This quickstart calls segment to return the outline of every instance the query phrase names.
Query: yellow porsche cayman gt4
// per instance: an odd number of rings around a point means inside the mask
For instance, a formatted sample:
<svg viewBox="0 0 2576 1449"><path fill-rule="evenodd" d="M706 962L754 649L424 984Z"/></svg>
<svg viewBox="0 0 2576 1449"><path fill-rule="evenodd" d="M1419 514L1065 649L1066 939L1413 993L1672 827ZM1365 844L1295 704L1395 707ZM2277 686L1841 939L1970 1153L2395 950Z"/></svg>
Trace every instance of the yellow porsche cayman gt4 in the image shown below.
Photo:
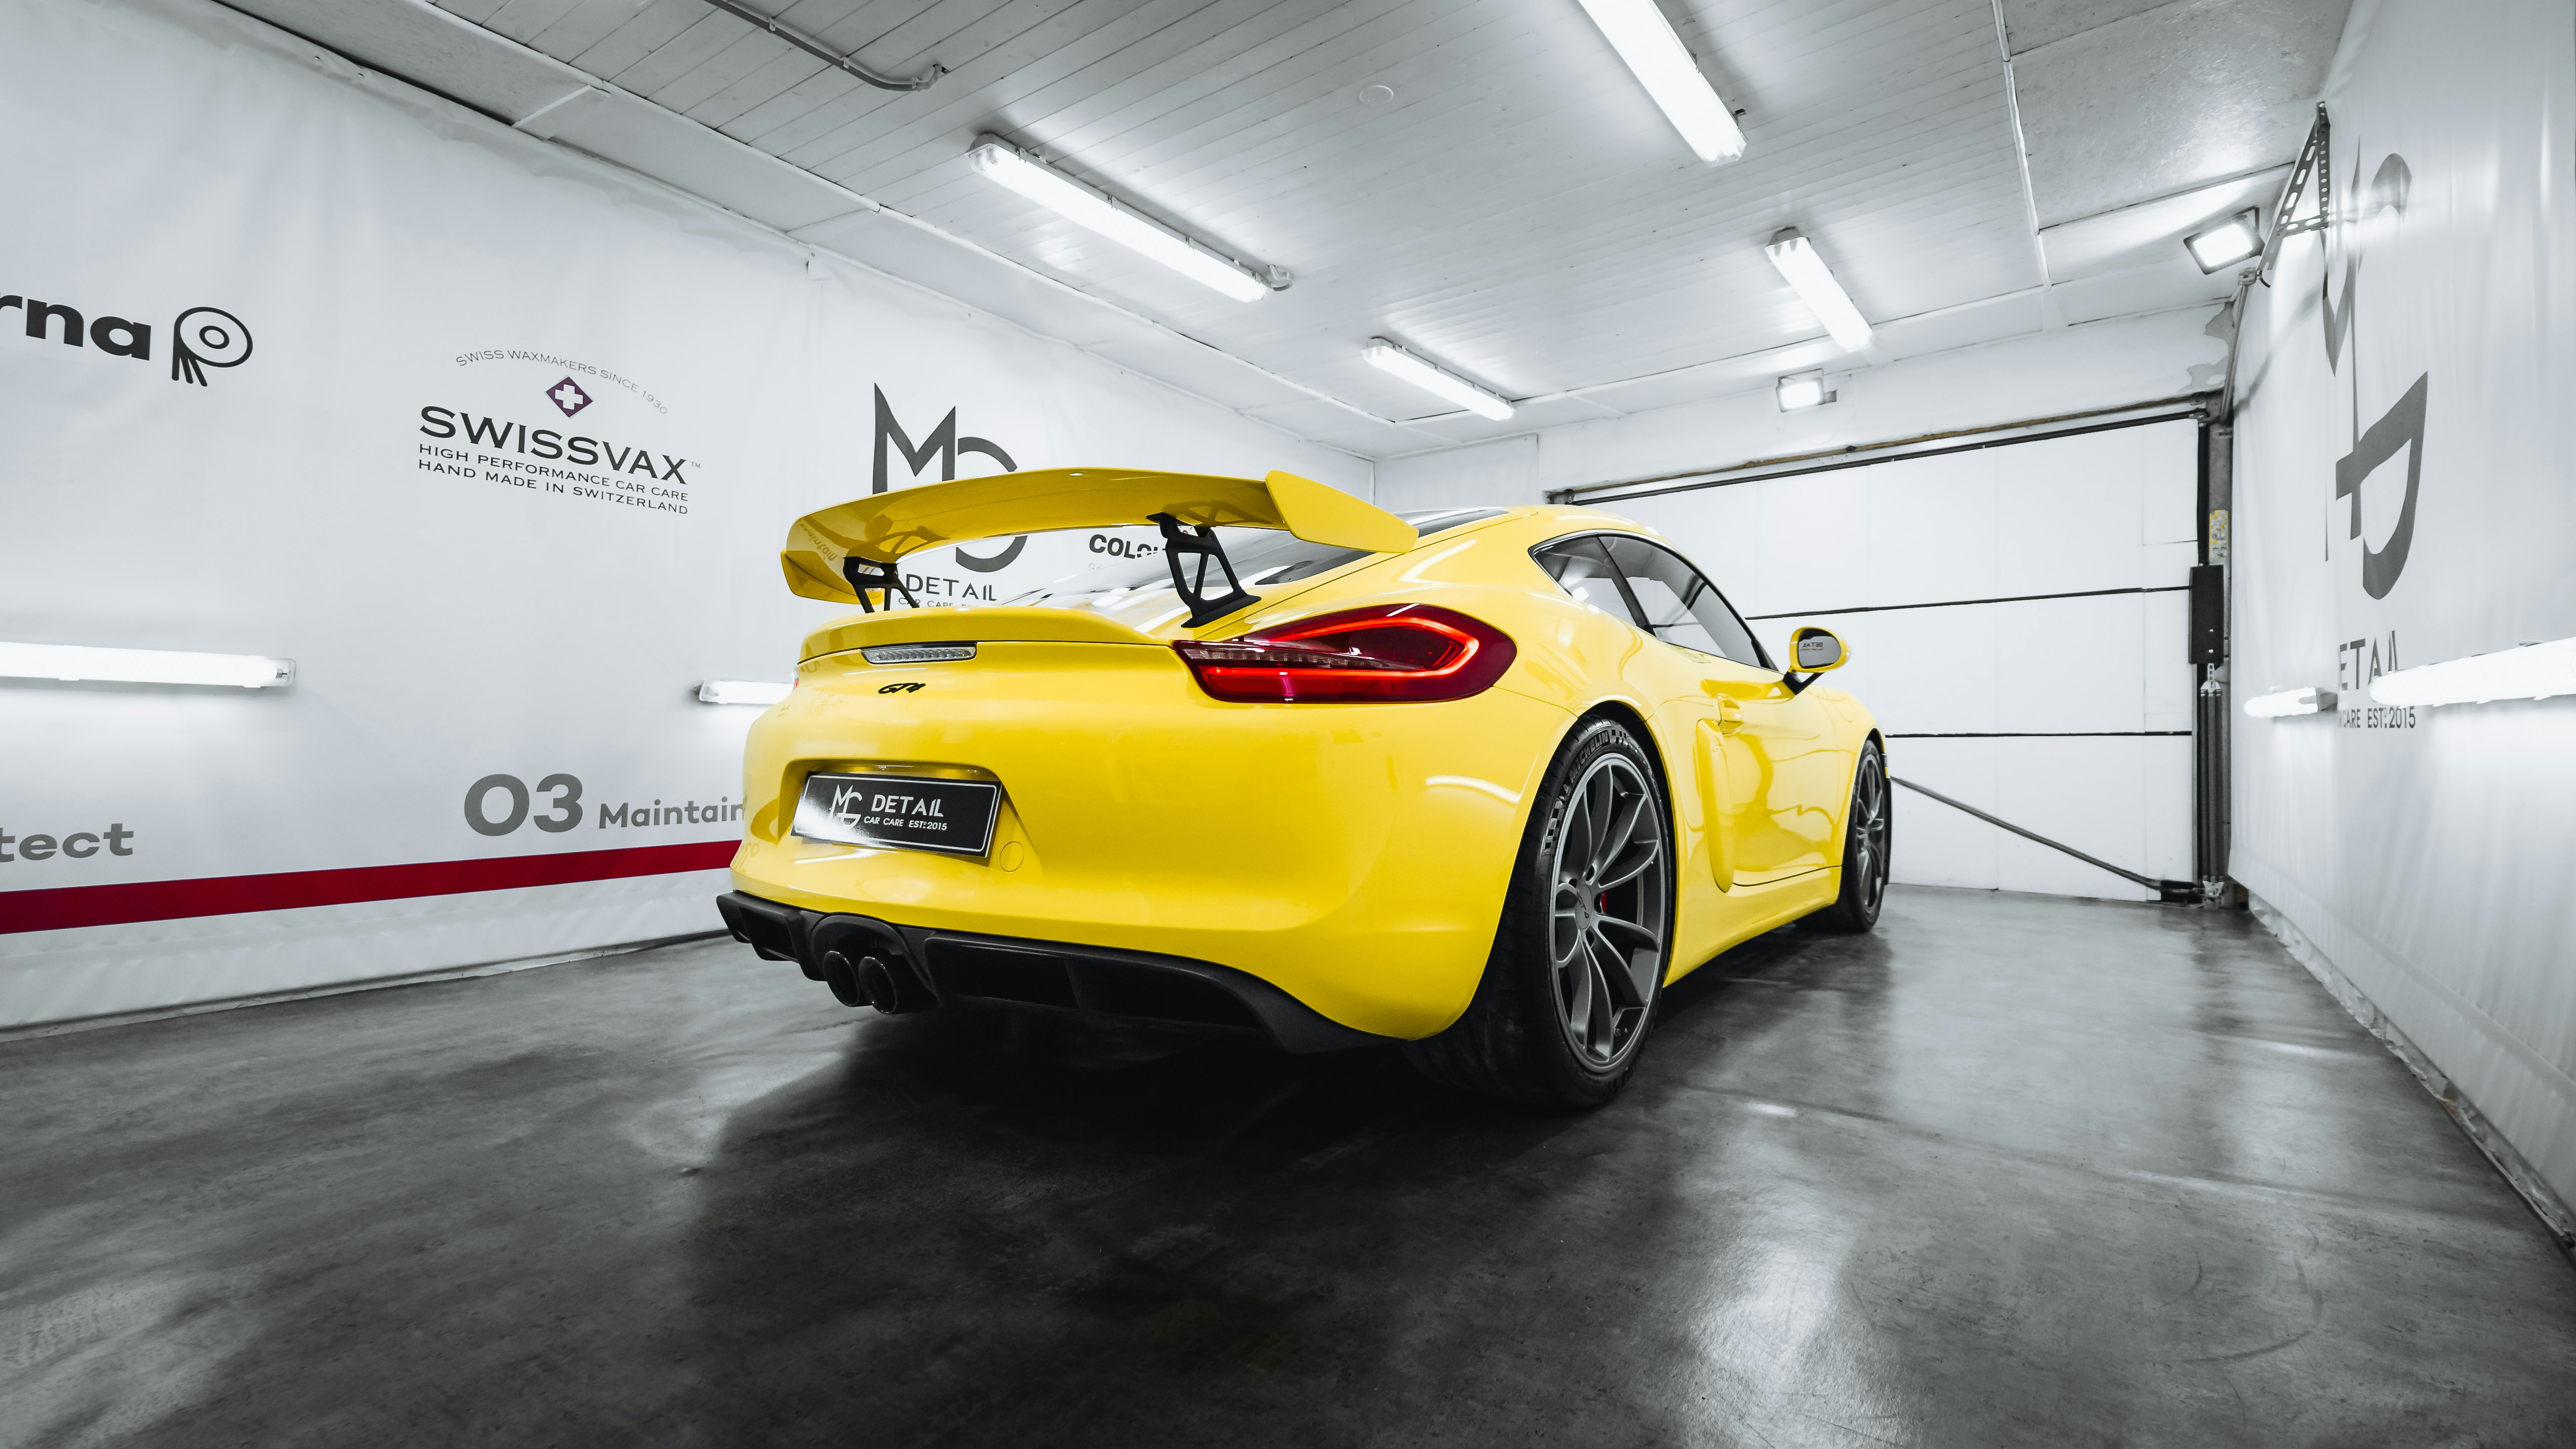
<svg viewBox="0 0 2576 1449"><path fill-rule="evenodd" d="M806 638L794 690L750 729L745 768L746 834L721 911L733 933L770 959L794 960L844 1002L900 1014L965 1002L1266 1038L1293 1052L1398 1042L1425 1073L1457 1086L1540 1103L1605 1101L1632 1069L1665 985L1733 944L1796 919L1840 933L1871 929L1887 882L1891 816L1882 740L1868 711L1816 678L1845 659L1830 632L1798 630L1784 671L1700 570L1639 524L1572 507L1471 508L1399 516L1289 473L1248 479L1084 467L930 484L859 499L797 520L781 557L793 592L858 608ZM920 549L1035 531L1156 526L1163 548L991 607L911 607L899 564Z"/></svg>

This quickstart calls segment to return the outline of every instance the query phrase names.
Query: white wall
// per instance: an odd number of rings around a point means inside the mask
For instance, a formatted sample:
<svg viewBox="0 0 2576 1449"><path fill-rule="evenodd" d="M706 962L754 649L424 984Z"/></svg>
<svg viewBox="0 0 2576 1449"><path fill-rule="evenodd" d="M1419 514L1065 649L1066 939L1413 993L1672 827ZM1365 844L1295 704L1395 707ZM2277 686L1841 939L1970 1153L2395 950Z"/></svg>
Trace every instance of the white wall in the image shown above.
<svg viewBox="0 0 2576 1449"><path fill-rule="evenodd" d="M2270 288L2256 289L2245 330L2232 570L2235 695L2307 685L2341 689L2342 711L2275 722L2240 720L2235 736L2234 874L2382 1013L2564 1198L2576 1198L2576 870L2575 698L2380 711L2367 696L2376 673L2576 634L2575 362L2565 345L2576 333L2576 14L2560 0L2458 6L2431 0L2394 0L2356 8L2328 87L2338 224L2286 243ZM2374 465L2365 440L2417 432L2421 433ZM2337 496L2338 474L2364 473L2357 496ZM2410 421L2403 402L2420 382L2426 407Z"/></svg>
<svg viewBox="0 0 2576 1449"><path fill-rule="evenodd" d="M0 1026L311 987L710 929L729 845L746 711L694 703L700 678L787 679L801 634L838 611L785 593L775 552L794 515L870 490L878 389L917 442L947 415L1027 468L1097 462L1254 474L1280 467L1367 492L1369 468L343 63L203 0L0 0L0 186L11 199L0 291L152 326L148 358L23 336L20 309L0 310L0 640L287 655L301 670L292 689L256 693L0 682L0 915ZM570 829L481 834L467 820L468 786L488 775L579 780L582 813ZM519 472L537 428L647 448L676 479L552 462L567 478ZM240 364L174 378L174 324L193 307L221 307L254 344ZM932 583L1004 592L1082 563L1081 540L1052 539L995 573L930 562ZM438 437L430 407L513 424L511 446ZM27 835L62 839L119 825L127 853L25 855ZM609 826L605 810L664 802L681 817ZM569 376L592 398L567 417L549 394Z"/></svg>
<svg viewBox="0 0 2576 1449"><path fill-rule="evenodd" d="M1770 387L1656 411L1549 428L1523 437L1386 460L1377 467L1381 503L1393 509L1539 500L1546 489L1721 467L1750 460L2181 396L2215 387L2224 369L2225 343L2208 332L2215 306L2100 322L1873 367L1827 371L1837 402L1785 415L1778 410Z"/></svg>

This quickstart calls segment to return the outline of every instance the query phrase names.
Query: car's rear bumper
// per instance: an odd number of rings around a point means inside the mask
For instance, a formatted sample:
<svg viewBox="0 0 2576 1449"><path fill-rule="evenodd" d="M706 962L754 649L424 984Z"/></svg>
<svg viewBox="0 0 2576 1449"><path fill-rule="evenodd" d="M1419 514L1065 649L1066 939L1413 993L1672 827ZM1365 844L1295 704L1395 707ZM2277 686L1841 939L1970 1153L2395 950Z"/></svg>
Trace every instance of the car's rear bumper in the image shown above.
<svg viewBox="0 0 2576 1449"><path fill-rule="evenodd" d="M903 926L859 915L813 911L738 891L718 897L718 909L732 934L767 959L797 962L810 979L826 980L828 957L875 955L902 976L904 1000L927 1006L961 1003L1055 1012L1105 1022L1264 1037L1290 1052L1319 1052L1394 1041L1335 1023L1259 977L1213 963L1125 950Z"/></svg>
<svg viewBox="0 0 2576 1449"><path fill-rule="evenodd" d="M1112 644L981 642L976 659L933 667L870 666L856 653L806 661L799 689L753 724L746 744L744 845L731 865L735 890L814 913L845 914L964 937L1066 943L1109 953L1217 964L1267 982L1329 1019L1364 1033L1415 1040L1443 1030L1468 1006L1489 956L1533 792L1572 715L1499 687L1464 701L1377 704L1233 704L1207 697L1172 650ZM892 772L998 786L998 811L985 854L865 846L797 835L793 821L809 775Z"/></svg>

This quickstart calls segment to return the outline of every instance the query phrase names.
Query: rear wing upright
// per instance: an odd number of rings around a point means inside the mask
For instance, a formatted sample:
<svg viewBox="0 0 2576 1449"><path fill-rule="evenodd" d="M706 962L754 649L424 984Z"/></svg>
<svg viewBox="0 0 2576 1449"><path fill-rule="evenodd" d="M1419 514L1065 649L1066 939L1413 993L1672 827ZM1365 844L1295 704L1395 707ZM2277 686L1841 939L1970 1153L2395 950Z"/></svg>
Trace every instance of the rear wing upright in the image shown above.
<svg viewBox="0 0 2576 1449"><path fill-rule="evenodd" d="M1193 527L1242 526L1282 529L1310 542L1380 553L1408 552L1419 541L1415 529L1398 517L1328 485L1280 471L1255 479L1095 467L1039 470L916 486L851 501L805 515L792 524L780 557L789 589L803 597L869 608L864 592L901 588L894 568L907 555L928 548L994 537L1067 529L1150 525L1164 517Z"/></svg>

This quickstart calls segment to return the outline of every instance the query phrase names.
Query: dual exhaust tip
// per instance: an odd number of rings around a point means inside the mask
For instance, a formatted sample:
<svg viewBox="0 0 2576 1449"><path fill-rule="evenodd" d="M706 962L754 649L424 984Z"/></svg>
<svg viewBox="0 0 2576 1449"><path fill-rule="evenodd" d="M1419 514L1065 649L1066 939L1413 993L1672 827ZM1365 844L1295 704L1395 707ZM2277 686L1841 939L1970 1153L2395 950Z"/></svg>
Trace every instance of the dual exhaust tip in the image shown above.
<svg viewBox="0 0 2576 1449"><path fill-rule="evenodd" d="M908 971L897 968L878 955L864 954L854 958L840 949L825 952L820 963L827 986L843 1005L854 1008L865 1005L889 1015L925 1009L934 1004Z"/></svg>

